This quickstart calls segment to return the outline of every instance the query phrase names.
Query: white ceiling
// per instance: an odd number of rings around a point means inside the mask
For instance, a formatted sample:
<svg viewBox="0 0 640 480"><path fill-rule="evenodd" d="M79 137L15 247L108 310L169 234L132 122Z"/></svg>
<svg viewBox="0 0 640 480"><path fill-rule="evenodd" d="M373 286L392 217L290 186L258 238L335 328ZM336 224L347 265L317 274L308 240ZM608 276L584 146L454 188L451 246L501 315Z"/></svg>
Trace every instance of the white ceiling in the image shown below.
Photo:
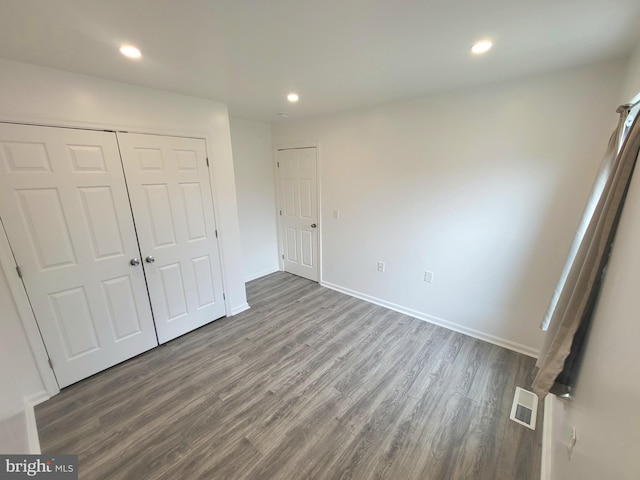
<svg viewBox="0 0 640 480"><path fill-rule="evenodd" d="M272 121L282 110L297 118L513 78L627 55L639 38L640 0L195 0L0 0L0 57L227 102L232 116ZM493 39L495 48L484 57L473 57L468 50L474 41L486 37ZM127 42L137 45L144 54L140 61L127 60L118 53L119 44ZM300 93L300 103L290 106L285 97L291 90Z"/></svg>

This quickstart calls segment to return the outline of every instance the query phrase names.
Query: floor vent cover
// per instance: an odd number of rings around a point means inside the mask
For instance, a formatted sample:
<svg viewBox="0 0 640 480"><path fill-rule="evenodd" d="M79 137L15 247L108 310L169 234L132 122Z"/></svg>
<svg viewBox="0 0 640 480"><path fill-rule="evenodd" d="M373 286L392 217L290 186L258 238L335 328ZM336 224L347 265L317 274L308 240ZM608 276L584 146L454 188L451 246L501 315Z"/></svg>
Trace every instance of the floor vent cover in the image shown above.
<svg viewBox="0 0 640 480"><path fill-rule="evenodd" d="M537 395L519 387L516 387L515 393L510 415L510 419L535 431L537 413L538 399Z"/></svg>

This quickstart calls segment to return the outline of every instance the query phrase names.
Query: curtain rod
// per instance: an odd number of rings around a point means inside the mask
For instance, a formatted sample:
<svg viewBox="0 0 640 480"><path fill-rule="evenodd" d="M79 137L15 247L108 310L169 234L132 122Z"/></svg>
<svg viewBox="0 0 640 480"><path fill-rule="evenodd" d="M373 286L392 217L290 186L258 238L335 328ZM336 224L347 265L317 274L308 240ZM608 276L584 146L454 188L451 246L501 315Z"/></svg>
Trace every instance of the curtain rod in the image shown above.
<svg viewBox="0 0 640 480"><path fill-rule="evenodd" d="M637 101L633 103L629 103L622 105L619 106L616 111L617 113L624 114L626 111L627 115L629 111L639 104L640 104L640 100Z"/></svg>

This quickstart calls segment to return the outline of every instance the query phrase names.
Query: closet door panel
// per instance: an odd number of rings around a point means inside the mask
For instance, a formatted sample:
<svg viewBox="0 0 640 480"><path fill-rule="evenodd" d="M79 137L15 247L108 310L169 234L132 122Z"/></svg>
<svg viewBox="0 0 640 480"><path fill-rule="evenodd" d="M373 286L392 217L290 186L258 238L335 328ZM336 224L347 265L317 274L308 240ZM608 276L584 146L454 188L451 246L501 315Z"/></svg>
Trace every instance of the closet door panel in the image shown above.
<svg viewBox="0 0 640 480"><path fill-rule="evenodd" d="M111 133L61 128L0 124L0 216L15 257L59 385L64 387L156 346L157 342L142 266L131 266L130 259L140 257L115 134Z"/></svg>
<svg viewBox="0 0 640 480"><path fill-rule="evenodd" d="M163 343L225 315L226 311L222 295L222 281L210 182L204 140L139 134L117 133L143 259L153 257L153 262L145 261L144 265L159 341Z"/></svg>

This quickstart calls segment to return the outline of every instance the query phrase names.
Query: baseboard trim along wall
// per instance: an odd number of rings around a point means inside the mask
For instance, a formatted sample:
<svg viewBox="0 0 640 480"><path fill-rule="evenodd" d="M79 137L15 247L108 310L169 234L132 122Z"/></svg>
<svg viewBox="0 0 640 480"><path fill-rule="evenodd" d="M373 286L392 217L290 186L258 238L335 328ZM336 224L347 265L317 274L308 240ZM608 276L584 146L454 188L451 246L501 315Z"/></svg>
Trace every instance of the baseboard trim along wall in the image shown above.
<svg viewBox="0 0 640 480"><path fill-rule="evenodd" d="M455 331L519 353L535 358L539 355L539 350L508 340L465 327L449 321L433 316L375 297L338 285L324 281L319 284L325 287L369 302L412 317Z"/></svg>
<svg viewBox="0 0 640 480"><path fill-rule="evenodd" d="M41 451L34 408L39 404L49 399L49 395L44 391L42 392L31 396L25 400L25 412L29 450L28 454L40 454Z"/></svg>
<svg viewBox="0 0 640 480"><path fill-rule="evenodd" d="M245 278L245 283L252 281L277 272L280 271L279 267L273 267L275 268L268 269L261 272L256 273L252 274Z"/></svg>
<svg viewBox="0 0 640 480"><path fill-rule="evenodd" d="M552 394L547 394L544 401L544 413L542 439L541 466L541 480L551 480L551 459L552 445L553 411L553 407L556 397Z"/></svg>
<svg viewBox="0 0 640 480"><path fill-rule="evenodd" d="M228 316L234 316L243 312L249 309L250 309L250 307L248 303L244 303L244 304L231 308Z"/></svg>

